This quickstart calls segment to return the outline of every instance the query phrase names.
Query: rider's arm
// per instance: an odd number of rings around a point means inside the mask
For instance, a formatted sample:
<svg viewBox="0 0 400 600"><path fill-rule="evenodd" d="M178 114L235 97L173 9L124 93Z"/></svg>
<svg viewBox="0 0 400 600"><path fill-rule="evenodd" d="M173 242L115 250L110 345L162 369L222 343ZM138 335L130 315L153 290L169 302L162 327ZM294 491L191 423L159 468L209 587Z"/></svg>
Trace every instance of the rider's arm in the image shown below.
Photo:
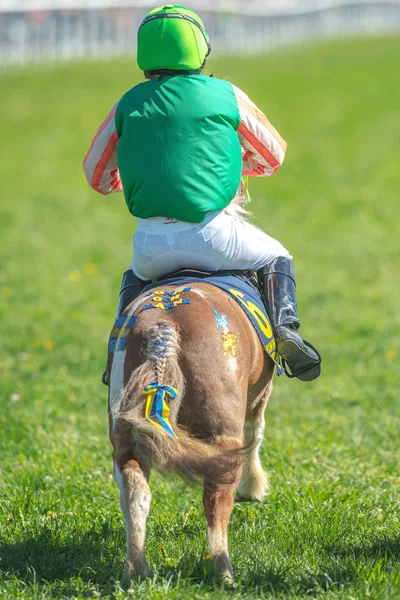
<svg viewBox="0 0 400 600"><path fill-rule="evenodd" d="M115 123L115 116L118 102L113 108L98 130L85 157L83 165L86 177L92 188L102 194L107 194L118 191L122 191L123 187L119 174L118 165L118 155L117 146L119 138Z"/></svg>
<svg viewBox="0 0 400 600"><path fill-rule="evenodd" d="M233 86L240 114L240 124L238 132L243 152L243 175L248 176L269 176L276 172L282 164L284 159L287 145L266 117L248 97L245 93L235 86Z"/></svg>

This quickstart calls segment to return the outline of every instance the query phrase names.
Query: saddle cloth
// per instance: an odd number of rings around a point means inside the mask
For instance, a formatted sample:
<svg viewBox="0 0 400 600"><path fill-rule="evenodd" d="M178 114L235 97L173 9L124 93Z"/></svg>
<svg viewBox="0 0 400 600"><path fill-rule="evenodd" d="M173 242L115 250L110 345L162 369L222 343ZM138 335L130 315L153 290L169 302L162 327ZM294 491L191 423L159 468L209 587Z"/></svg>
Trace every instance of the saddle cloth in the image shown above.
<svg viewBox="0 0 400 600"><path fill-rule="evenodd" d="M276 349L276 344L271 324L261 297L257 289L246 281L246 277L242 274L237 276L229 272L198 273L194 272L193 275L185 271L181 274L177 273L151 284L145 288L144 292L152 290L162 290L163 285L177 286L185 292L190 292L190 284L200 282L215 286L227 293L237 302L251 322L258 336L265 351L270 357L276 366L277 374L281 375L284 371L279 361ZM221 315L214 309L217 326L223 329L226 322L226 315ZM166 309L173 308L173 304L164 306ZM190 304L189 300L183 300L183 304ZM155 308L155 306L148 305L144 308Z"/></svg>

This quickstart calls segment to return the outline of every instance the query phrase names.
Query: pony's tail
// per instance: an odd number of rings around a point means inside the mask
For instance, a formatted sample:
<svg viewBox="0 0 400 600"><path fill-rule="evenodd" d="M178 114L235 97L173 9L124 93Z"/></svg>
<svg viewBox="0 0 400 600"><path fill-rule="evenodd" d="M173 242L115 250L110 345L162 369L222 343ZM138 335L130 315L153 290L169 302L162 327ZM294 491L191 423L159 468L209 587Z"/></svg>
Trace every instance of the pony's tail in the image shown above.
<svg viewBox="0 0 400 600"><path fill-rule="evenodd" d="M177 417L185 389L185 382L179 363L180 336L173 324L165 321L151 327L146 333L147 337L146 358L142 365L135 370L119 396L112 406L113 419L126 420L133 428L133 443L138 456L146 456L158 471L173 471L190 480L205 478L216 483L231 483L236 474L241 458L241 445L239 440L222 436L212 445L192 437L188 431L177 425Z"/></svg>

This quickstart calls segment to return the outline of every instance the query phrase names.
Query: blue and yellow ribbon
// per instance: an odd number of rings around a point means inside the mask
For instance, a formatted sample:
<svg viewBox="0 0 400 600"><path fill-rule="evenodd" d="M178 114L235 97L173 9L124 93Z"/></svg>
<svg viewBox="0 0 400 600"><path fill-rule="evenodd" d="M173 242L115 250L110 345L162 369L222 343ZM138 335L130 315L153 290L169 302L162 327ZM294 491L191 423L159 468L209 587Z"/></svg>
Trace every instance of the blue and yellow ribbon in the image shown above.
<svg viewBox="0 0 400 600"><path fill-rule="evenodd" d="M147 420L155 426L163 429L169 433L169 434L178 439L173 429L169 419L170 411L166 401L166 396L173 401L176 397L179 390L167 385L161 385L156 382L153 382L144 388L143 394L147 396L145 411L145 416Z"/></svg>

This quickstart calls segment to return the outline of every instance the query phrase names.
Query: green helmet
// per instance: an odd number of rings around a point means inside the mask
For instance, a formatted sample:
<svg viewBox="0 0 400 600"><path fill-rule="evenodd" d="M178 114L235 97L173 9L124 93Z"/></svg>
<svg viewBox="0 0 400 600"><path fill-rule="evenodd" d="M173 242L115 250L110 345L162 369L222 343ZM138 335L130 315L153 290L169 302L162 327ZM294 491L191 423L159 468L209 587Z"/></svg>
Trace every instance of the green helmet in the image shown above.
<svg viewBox="0 0 400 600"><path fill-rule="evenodd" d="M203 22L197 14L182 6L169 4L152 10L141 23L138 34L138 46L137 61L140 69L144 71L172 70L185 71L199 70L203 67L206 57L211 53L211 48L208 35L205 30Z"/></svg>

